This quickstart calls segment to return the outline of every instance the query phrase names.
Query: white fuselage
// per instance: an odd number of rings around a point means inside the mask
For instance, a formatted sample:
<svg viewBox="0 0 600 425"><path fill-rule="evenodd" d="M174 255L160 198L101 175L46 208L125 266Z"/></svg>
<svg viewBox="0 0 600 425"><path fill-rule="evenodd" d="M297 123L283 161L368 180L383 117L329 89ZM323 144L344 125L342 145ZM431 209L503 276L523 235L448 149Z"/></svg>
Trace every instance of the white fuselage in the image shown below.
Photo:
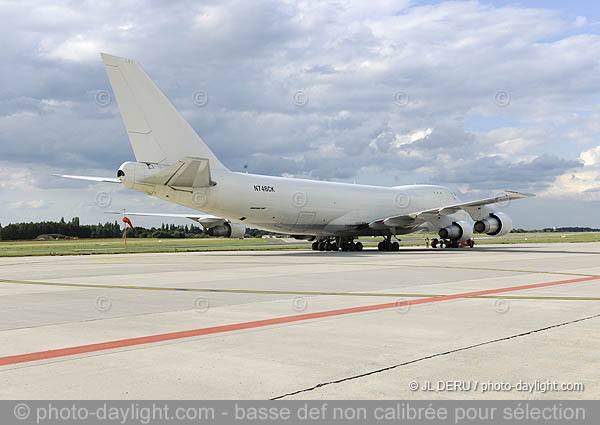
<svg viewBox="0 0 600 425"><path fill-rule="evenodd" d="M417 185L384 187L258 175L220 170L210 171L214 186L184 190L162 185L149 185L140 182L145 178L158 171L142 163L136 163L135 177L123 178L123 184L132 189L200 211L229 219L233 222L268 231L301 235L335 236L340 235L377 235L390 233L388 226L377 227L376 222L386 217L412 213L458 202L456 195L447 187L430 185ZM407 227L398 227L391 229L392 233L401 234L413 232L419 227L413 224ZM466 214L460 214L462 219L470 220Z"/></svg>

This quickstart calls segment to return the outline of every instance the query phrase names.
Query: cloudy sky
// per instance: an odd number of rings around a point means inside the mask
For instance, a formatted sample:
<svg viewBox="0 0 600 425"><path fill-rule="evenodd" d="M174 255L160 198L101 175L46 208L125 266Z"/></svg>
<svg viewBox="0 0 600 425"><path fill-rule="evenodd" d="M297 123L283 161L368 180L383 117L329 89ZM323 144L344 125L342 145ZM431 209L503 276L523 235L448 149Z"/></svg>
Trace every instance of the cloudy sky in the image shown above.
<svg viewBox="0 0 600 425"><path fill-rule="evenodd" d="M109 184L91 184L48 177L52 172L112 176L121 163L134 158L98 52L136 58L228 168L256 173L384 185L443 183L461 192L462 199L473 199L511 189L537 193L537 199L515 202L504 209L513 216L516 227L579 225L600 227L600 4L587 1L362 1L200 1L36 2L0 0L0 66L0 223L78 217L85 223L106 221L105 209L181 212L182 208ZM134 224L147 225L153 221L140 219ZM207 95L199 103L197 92Z"/></svg>

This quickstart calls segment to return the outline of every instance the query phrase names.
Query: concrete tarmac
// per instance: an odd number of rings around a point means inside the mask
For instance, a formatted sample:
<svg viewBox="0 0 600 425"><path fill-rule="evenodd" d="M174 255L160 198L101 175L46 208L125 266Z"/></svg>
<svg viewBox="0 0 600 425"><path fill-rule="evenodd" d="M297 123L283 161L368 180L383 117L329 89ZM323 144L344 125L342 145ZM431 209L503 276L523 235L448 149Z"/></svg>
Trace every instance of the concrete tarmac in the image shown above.
<svg viewBox="0 0 600 425"><path fill-rule="evenodd" d="M0 258L0 399L272 399L395 399L465 398L470 399L595 399L600 397L600 243L564 244L488 245L458 250L402 249L398 254L368 250L359 253L295 251L214 252L46 257Z"/></svg>

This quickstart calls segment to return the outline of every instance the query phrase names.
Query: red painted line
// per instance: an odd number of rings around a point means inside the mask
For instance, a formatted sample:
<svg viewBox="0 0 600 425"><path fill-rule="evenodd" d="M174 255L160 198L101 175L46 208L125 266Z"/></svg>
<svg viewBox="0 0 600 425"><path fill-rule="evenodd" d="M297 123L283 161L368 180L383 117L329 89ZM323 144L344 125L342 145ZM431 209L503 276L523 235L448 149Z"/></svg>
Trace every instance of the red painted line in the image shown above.
<svg viewBox="0 0 600 425"><path fill-rule="evenodd" d="M423 304L506 292L559 285L582 282L600 279L600 275L566 280L501 288L419 299L340 309L260 320L226 325L146 336L59 349L9 356L0 358L0 366L36 361L107 350L179 339L234 331L282 324L335 316L413 305Z"/></svg>

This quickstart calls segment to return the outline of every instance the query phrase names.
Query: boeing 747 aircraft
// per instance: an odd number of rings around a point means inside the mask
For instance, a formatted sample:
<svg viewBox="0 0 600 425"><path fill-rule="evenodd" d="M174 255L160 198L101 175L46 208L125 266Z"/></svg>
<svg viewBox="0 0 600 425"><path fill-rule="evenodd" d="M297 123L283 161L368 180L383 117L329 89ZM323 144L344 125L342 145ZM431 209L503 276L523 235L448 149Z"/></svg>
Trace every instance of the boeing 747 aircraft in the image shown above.
<svg viewBox="0 0 600 425"><path fill-rule="evenodd" d="M273 232L290 234L299 239L314 240L313 250L360 251L363 247L355 238L362 235L382 236L378 249L384 251L398 250L400 245L391 238L425 229L438 231L443 245L454 247L471 240L474 232L497 236L505 235L513 228L510 216L490 208L491 204L533 196L508 190L496 197L461 203L455 193L447 187L432 185L417 185L385 187L258 175L229 171L179 113L136 61L105 54L101 54L136 160L122 163L114 178L60 175L69 178L122 184L132 190L188 207L202 213L182 214L128 212L127 215L182 217L199 222L209 235L235 238L244 237L246 226Z"/></svg>

